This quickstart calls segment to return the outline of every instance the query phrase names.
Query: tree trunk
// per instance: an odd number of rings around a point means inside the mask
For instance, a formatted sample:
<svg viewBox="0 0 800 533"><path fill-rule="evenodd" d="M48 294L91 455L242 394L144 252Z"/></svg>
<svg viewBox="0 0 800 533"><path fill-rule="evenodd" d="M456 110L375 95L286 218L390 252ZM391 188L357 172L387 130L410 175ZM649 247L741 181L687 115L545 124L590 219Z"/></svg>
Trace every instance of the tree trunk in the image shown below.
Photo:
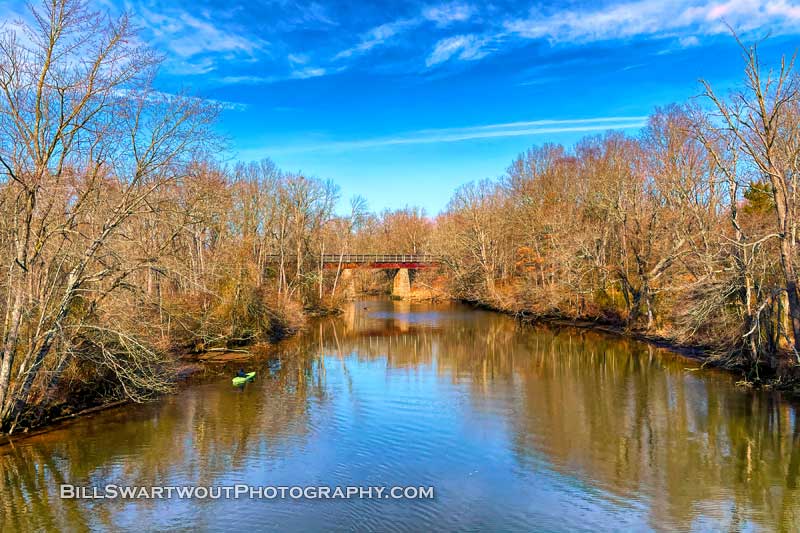
<svg viewBox="0 0 800 533"><path fill-rule="evenodd" d="M2 411L8 397L8 393L10 385L10 377L17 346L17 337L22 315L22 295L18 289L14 302L9 324L9 328L2 355L2 364L0 364L0 411ZM0 418L1 423L3 418Z"/></svg>
<svg viewBox="0 0 800 533"><path fill-rule="evenodd" d="M781 262L785 277L788 300L789 314L793 335L793 346L796 354L800 353L800 297L798 297L798 287L797 278L793 263L792 254L792 245L787 234L781 235Z"/></svg>

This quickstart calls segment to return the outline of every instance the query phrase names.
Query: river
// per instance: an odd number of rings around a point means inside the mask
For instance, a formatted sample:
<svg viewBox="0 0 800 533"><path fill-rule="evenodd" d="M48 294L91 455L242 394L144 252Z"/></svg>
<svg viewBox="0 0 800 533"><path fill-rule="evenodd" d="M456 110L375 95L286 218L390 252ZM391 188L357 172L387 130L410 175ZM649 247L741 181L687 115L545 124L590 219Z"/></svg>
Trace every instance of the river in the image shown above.
<svg viewBox="0 0 800 533"><path fill-rule="evenodd" d="M230 368L216 378L204 378L155 403L115 408L0 448L0 531L53 530L357 530L405 531L789 530L800 524L800 432L796 405L775 394L738 388L733 375L700 368L690 360L638 342L570 328L549 329L520 325L510 317L457 304L412 304L379 299L354 302L342 316L314 321L307 330L246 365L258 371L258 379L241 389L230 386ZM83 486L309 486L433 486L433 500L357 499L60 499L60 484Z"/></svg>

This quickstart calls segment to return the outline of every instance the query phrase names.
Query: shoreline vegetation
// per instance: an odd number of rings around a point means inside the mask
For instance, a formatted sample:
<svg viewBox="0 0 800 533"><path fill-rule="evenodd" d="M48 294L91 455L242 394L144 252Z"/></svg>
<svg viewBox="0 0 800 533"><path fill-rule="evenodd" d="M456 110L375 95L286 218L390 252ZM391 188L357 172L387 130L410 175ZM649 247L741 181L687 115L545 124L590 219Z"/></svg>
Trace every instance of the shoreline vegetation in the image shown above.
<svg viewBox="0 0 800 533"><path fill-rule="evenodd" d="M595 323L627 335L702 351L709 363L742 373L744 383L796 391L800 374L800 298L797 267L800 206L800 79L792 59L784 59L774 68L762 66L757 45L741 45L745 74L744 82L723 97L704 82L702 96L688 104L656 108L643 130L634 136L616 132L582 138L572 149L548 143L519 155L502 178L470 184L458 190L433 230L432 245L451 275L448 284L454 297L531 319L553 319Z"/></svg>
<svg viewBox="0 0 800 533"><path fill-rule="evenodd" d="M177 367L175 381L176 388L171 392L178 392L177 388L189 386L198 381L202 382L217 378L221 375L232 376L234 367L257 364L262 366L264 362L274 359L274 346L284 340L289 340L291 335L283 338L251 345L244 349L236 349L204 352L195 354L185 354L176 359ZM21 428L19 432L11 434L0 434L0 448L25 438L64 428L68 424L81 418L108 410L140 403L128 398L104 401L100 398L91 398L88 403L82 405L74 403L65 404L52 418L42 419L38 424Z"/></svg>
<svg viewBox="0 0 800 533"><path fill-rule="evenodd" d="M523 324L531 326L541 325L555 329L562 327L588 330L616 337L620 337L637 341L667 350L673 353L701 363L704 366L718 367L730 371L737 370L731 367L726 368L718 359L712 347L698 344L683 344L671 338L654 334L641 330L632 330L621 324L599 320L595 317L573 317L555 314L546 315L522 311L515 311L503 309L478 302L465 302L464 303L483 309L512 316ZM745 380L738 382L739 385L753 386L753 383ZM758 383L765 388L770 388L769 381Z"/></svg>
<svg viewBox="0 0 800 533"><path fill-rule="evenodd" d="M121 400L146 401L174 390L183 356L282 338L301 328L308 314L336 309L336 297L325 287L316 260L319 245L339 230L343 220L332 215L339 191L331 182L281 171L269 161L227 167L213 156L225 147L213 128L221 105L188 95L159 92L153 85L161 58L137 39L132 21L95 12L82 0L57 0L32 6L31 21L1 31L0 40L0 247L3 260L0 281L0 307L3 317L0 353L0 432L9 434L47 422L68 410Z"/></svg>
<svg viewBox="0 0 800 533"><path fill-rule="evenodd" d="M138 40L132 21L91 11L82 0L56 0L33 7L33 21L0 32L0 312L0 434L12 435L82 409L120 401L144 402L175 390L185 359L287 338L302 328L309 316L333 313L357 293L388 293L390 272L324 267L323 255L355 253L425 253L439 257L439 268L414 272L412 299L445 298L475 303L524 318L594 324L636 338L701 349L710 363L740 372L747 383L796 390L800 369L800 275L797 270L800 211L800 79L791 59L770 68L760 63L757 45L742 45L745 75L741 85L725 96L703 83L701 99L656 109L639 134L610 133L582 138L573 148L547 143L522 153L500 178L465 185L457 190L444 211L433 217L414 207L372 214L358 195L342 211L338 186L329 181L282 170L270 161L228 164L218 155L226 146L214 128L222 104L184 94L167 94L154 87L161 58Z"/></svg>

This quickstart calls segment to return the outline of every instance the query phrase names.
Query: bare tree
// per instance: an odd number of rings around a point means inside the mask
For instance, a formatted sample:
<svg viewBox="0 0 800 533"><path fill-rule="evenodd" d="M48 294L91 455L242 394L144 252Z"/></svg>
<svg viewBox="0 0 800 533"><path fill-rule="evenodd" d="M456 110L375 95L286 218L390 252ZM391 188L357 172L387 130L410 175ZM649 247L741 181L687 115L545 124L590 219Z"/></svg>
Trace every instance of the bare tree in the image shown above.
<svg viewBox="0 0 800 533"><path fill-rule="evenodd" d="M798 211L798 181L800 174L800 88L793 58L783 58L777 71L763 72L758 53L757 44L746 46L740 42L745 62L745 81L743 89L737 91L727 100L718 96L708 83L704 83L706 95L715 106L728 131L739 143L739 149L747 156L748 162L770 183L775 219L775 231L780 244L780 261L788 302L788 310L791 322L795 356L800 362L800 295L798 291L798 275L796 266Z"/></svg>
<svg viewBox="0 0 800 533"><path fill-rule="evenodd" d="M31 10L32 23L24 24L21 32L6 30L0 38L0 161L10 222L6 228L10 250L5 287L6 315L0 369L0 418L8 425L26 406L32 388L54 343L65 334L65 326L75 311L76 298L106 281L124 279L135 266L115 263L114 243L124 222L148 208L147 199L166 183L180 178L186 161L202 145L215 112L196 99L161 94L151 90L157 59L148 49L132 45L133 33L127 16L114 20L93 12L80 0L53 0ZM33 294L34 280L42 280L40 294ZM14 367L18 373L12 384Z"/></svg>

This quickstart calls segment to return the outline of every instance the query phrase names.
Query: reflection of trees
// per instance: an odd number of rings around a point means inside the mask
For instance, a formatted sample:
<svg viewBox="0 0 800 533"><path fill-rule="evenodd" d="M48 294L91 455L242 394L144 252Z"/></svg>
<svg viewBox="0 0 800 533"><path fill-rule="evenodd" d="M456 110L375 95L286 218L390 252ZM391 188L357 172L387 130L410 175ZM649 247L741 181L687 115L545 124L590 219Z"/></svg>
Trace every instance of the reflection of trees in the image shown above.
<svg viewBox="0 0 800 533"><path fill-rule="evenodd" d="M517 403L506 421L512 429L514 451L522 463L544 456L556 470L593 481L602 489L624 496L643 493L650 506L653 526L689 529L698 512L733 529L750 522L769 528L786 527L800 520L800 493L797 489L800 466L800 427L795 406L766 393L749 393L733 388L730 376L708 371L699 376L689 361L643 344L586 331L565 329L556 331L519 326L516 322L499 314L472 312L469 319L457 316L445 324L429 323L405 315L414 309L393 307L397 316L357 311L341 321L327 321L318 333L324 353L365 358L385 357L389 369L433 364L437 374L471 384L472 407L494 413L510 412L493 405L513 396ZM498 394L506 388L512 395ZM713 514L723 508L727 514Z"/></svg>
<svg viewBox="0 0 800 533"><path fill-rule="evenodd" d="M746 394L731 388L729 380L686 372L686 362L634 343L611 340L589 333L572 333L555 337L533 333L530 338L539 338L539 347L530 351L528 362L517 367L516 374L524 376L518 402L526 416L513 419L516 447L520 456L543 452L556 468L577 472L608 490L623 494L644 491L650 503L653 526L688 528L702 505L704 514L716 520L750 520L767 525L779 525L779 517L799 512L800 500L794 487L796 473L787 472L787 466L798 460L797 433L789 426L796 409L765 394ZM710 514L717 509L730 509L731 516Z"/></svg>
<svg viewBox="0 0 800 533"><path fill-rule="evenodd" d="M0 532L32 529L79 530L100 527L113 530L125 502L108 502L93 506L90 502L59 499L58 488L61 483L102 486L109 483L124 485L217 484L223 475L246 468L256 454L261 461L280 456L286 443L305 439L308 433L308 400L313 396L324 405L324 395L315 359L304 356L310 351L309 338L284 345L281 367L271 377L266 364L258 373L264 377L241 392L219 384L194 386L177 396L165 398L159 405L132 406L99 414L55 431L28 439L0 452ZM157 501L136 501L137 508L146 509L157 505Z"/></svg>
<svg viewBox="0 0 800 533"><path fill-rule="evenodd" d="M510 434L512 450L520 464L531 470L544 459L555 471L589 481L596 488L624 498L639 495L648 506L652 525L668 529L697 527L693 520L699 513L734 531L751 524L768 529L789 528L800 520L800 427L795 406L766 393L748 393L732 388L730 375L686 369L693 364L642 344L578 330L552 330L524 327L505 316L446 305L436 306L372 301L367 309L355 305L340 318L318 320L303 334L277 347L282 365L271 379L266 365L259 368L260 380L240 393L218 385L198 385L160 404L111 411L25 442L0 454L0 530L16 530L29 525L45 529L115 528L119 521L119 507L106 504L87 510L83 503L57 499L57 483L129 484L218 483L220 473L248 468L254 459L280 457L288 448L309 437L309 403L327 406L325 358L337 358L351 389L349 367L362 360L386 359L388 369L430 368L441 378L470 388L470 410L501 419ZM143 501L138 510L155 504Z"/></svg>
<svg viewBox="0 0 800 533"><path fill-rule="evenodd" d="M69 524L72 530L88 530L87 524L74 501L68 500L60 500L57 493L51 490L41 490L44 487L67 482L62 474L59 457L42 451L41 446L12 447L0 456L0 488L2 512L0 512L0 531L21 531L39 529L55 530L64 529L64 524ZM64 517L64 521L60 520L59 515Z"/></svg>

